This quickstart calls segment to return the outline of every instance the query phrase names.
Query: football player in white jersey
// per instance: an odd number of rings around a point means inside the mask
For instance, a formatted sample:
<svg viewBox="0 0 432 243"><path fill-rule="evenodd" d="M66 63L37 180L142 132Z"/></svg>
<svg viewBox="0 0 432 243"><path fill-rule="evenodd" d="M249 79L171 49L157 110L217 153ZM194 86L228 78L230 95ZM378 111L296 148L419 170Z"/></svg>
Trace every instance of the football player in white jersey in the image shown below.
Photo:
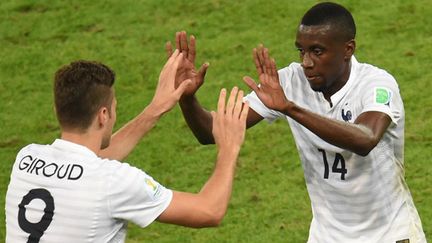
<svg viewBox="0 0 432 243"><path fill-rule="evenodd" d="M123 159L163 115L175 106L183 92L194 80L187 80L176 88L174 82L178 66L185 58L177 49L168 60L161 73L153 99L143 112L112 136L112 131L116 118L116 100L113 86L115 75L108 67L98 62L76 61L59 69L55 75L54 94L56 113L61 129L61 138L48 145L31 144L25 147L18 153L12 172L6 198L6 243L29 242L125 242L127 221L131 221L143 227L156 220L161 222L193 227L209 227L219 225L225 213L231 193L236 161L244 136L248 106L243 105L243 92L234 87L225 106L226 89L221 90L217 112L213 112L213 133L219 151L213 173L200 192L196 194L169 190L141 170L119 160Z"/></svg>
<svg viewBox="0 0 432 243"><path fill-rule="evenodd" d="M264 119L272 121L278 118L286 119L290 126L300 155L309 196L311 200L313 217L310 227L308 243L346 242L353 243L402 243L409 242L422 243L426 242L420 219L405 181L403 156L404 140L404 109L398 86L394 78L385 71L371 65L358 62L353 55L356 47L355 37L356 27L351 13L342 6L334 3L319 3L306 12L298 27L295 44L299 51L301 62L292 64L278 71L275 62L268 54L268 49L261 45L254 50L254 58L259 77L259 85L250 77L244 77L245 83L254 91L244 98L249 102L250 108L246 125L250 127ZM194 94L203 82L188 87L192 91L184 94L180 101L183 114L190 128L201 143L205 144L214 142L211 133L211 116L200 105ZM195 45L195 39L191 36L188 45L185 31L176 35L177 47L184 52ZM187 70L192 67L184 64L180 68ZM168 50L172 47L168 44Z"/></svg>

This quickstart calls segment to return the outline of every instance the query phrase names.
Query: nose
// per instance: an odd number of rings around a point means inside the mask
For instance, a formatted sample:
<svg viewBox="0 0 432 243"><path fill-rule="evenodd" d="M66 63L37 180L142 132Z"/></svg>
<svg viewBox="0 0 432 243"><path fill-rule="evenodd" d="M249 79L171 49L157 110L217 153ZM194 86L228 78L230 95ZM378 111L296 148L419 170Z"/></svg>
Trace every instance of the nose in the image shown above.
<svg viewBox="0 0 432 243"><path fill-rule="evenodd" d="M301 64L303 68L312 68L314 64L312 59L311 59L309 54L306 52L303 56L302 63L303 64Z"/></svg>

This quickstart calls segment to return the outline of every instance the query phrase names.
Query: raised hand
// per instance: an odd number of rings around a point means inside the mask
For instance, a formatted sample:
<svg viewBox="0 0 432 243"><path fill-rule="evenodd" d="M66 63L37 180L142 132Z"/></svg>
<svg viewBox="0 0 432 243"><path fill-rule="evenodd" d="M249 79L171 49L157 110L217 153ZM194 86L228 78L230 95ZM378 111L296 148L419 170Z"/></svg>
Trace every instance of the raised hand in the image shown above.
<svg viewBox="0 0 432 243"><path fill-rule="evenodd" d="M189 38L189 44L187 39L187 35L185 31L181 31L176 33L176 47L183 55L183 61L178 67L177 73L175 81L176 87L186 80L190 79L192 83L188 87L185 91L183 95L186 96L190 96L194 95L197 90L203 83L206 72L209 65L208 63L204 63L198 71L195 68L196 46L196 41L194 36L192 34ZM169 58L173 54L173 48L171 42L166 42L166 51Z"/></svg>
<svg viewBox="0 0 432 243"><path fill-rule="evenodd" d="M183 81L178 85L175 84L175 79L178 68L182 63L184 61L183 54L176 50L175 50L170 57L164 66L160 74L158 84L153 98L150 105L155 108L162 114L172 109L176 104L185 91L191 85L192 81L189 79Z"/></svg>
<svg viewBox="0 0 432 243"><path fill-rule="evenodd" d="M244 140L246 125L246 119L249 108L248 104L242 102L244 94L242 90L239 91L237 87L234 87L231 92L225 107L226 92L227 93L226 89L221 90L218 103L217 112L213 111L211 112L213 120L213 128L212 132L215 140L215 142L220 149L233 149L238 152Z"/></svg>
<svg viewBox="0 0 432 243"><path fill-rule="evenodd" d="M260 100L269 108L274 110L283 111L291 102L287 100L287 99L280 84L275 62L274 59L269 57L268 51L269 50L262 45L257 46L259 47L253 49L253 55L260 82L257 86L256 82L250 77L246 76L243 78L244 82L255 92Z"/></svg>

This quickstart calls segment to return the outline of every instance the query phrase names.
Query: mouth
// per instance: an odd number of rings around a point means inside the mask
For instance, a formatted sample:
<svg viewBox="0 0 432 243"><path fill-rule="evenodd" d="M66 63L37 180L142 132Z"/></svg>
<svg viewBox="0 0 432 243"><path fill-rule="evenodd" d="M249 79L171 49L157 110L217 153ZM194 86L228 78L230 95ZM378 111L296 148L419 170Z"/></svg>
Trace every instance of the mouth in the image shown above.
<svg viewBox="0 0 432 243"><path fill-rule="evenodd" d="M313 80L317 79L317 76L306 76L306 77L309 81L313 81Z"/></svg>
<svg viewBox="0 0 432 243"><path fill-rule="evenodd" d="M321 76L317 74L304 73L305 76L309 83L312 90L316 91L320 91L322 87L323 83L323 81L322 76Z"/></svg>
<svg viewBox="0 0 432 243"><path fill-rule="evenodd" d="M320 76L318 75L309 75L305 74L307 80L310 81L314 81L320 78Z"/></svg>

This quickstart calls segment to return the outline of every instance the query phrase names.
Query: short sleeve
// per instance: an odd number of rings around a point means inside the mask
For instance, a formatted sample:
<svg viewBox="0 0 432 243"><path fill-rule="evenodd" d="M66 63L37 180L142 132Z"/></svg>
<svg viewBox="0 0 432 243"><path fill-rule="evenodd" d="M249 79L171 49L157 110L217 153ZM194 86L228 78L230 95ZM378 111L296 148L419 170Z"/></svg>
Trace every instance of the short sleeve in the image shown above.
<svg viewBox="0 0 432 243"><path fill-rule="evenodd" d="M164 187L143 171L137 168L133 167L126 163L121 163L115 160L118 164L112 168L111 175L108 179L107 196L108 194L108 204L113 218L121 219L130 221L142 227L146 227L156 219L168 206L172 199L172 191Z"/></svg>
<svg viewBox="0 0 432 243"><path fill-rule="evenodd" d="M284 114L268 108L263 104L254 91L244 97L244 101L249 103L249 107L259 114L260 115L269 122L271 123L272 122Z"/></svg>
<svg viewBox="0 0 432 243"><path fill-rule="evenodd" d="M270 109L263 104L255 92L254 91L244 97L244 101L248 102L251 109L252 109L260 115L270 123L278 118L286 116L281 112ZM290 80L291 81L293 73L293 64L289 65L291 66L278 70L280 84L286 96L291 100L292 96L288 94L292 89Z"/></svg>
<svg viewBox="0 0 432 243"><path fill-rule="evenodd" d="M362 104L363 108L361 113L369 111L375 111L382 112L388 115L391 119L393 123L398 124L399 119L403 116L403 103L399 92L399 88L394 78L388 74L386 75L378 75L370 79L367 83L362 94Z"/></svg>

